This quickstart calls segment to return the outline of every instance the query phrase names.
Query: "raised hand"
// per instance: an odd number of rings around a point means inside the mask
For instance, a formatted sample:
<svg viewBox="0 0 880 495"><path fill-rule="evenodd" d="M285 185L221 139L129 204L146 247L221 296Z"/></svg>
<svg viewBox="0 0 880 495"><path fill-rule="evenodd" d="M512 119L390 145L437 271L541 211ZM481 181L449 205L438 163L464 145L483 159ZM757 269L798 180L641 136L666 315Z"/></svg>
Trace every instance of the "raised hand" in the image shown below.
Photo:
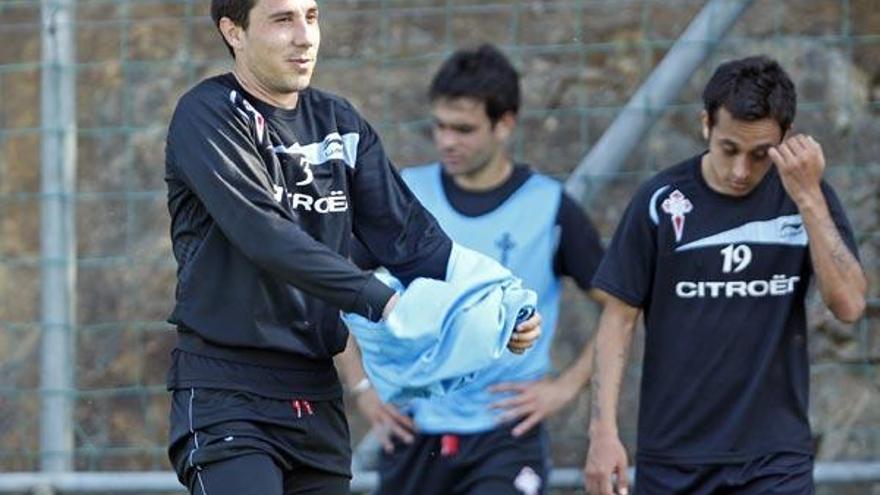
<svg viewBox="0 0 880 495"><path fill-rule="evenodd" d="M785 189L794 202L800 207L808 203L822 197L821 182L825 167L825 157L821 146L815 139L808 135L798 134L787 139L778 146L769 149L768 153L776 166Z"/></svg>

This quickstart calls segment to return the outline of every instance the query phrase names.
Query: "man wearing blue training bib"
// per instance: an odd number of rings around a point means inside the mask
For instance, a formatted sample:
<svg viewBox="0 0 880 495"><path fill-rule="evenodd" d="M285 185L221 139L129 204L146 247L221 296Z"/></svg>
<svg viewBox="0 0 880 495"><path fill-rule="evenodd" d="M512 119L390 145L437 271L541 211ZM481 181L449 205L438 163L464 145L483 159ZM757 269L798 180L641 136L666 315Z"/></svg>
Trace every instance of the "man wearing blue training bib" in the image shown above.
<svg viewBox="0 0 880 495"><path fill-rule="evenodd" d="M840 321L855 322L864 312L867 281L858 260L853 232L835 192L822 178L826 162L821 147L812 137L791 132L797 102L794 84L778 63L765 57L750 57L721 64L703 92L702 132L709 150L662 171L641 186L629 205L592 283L609 294L597 336L595 389L590 428L591 444L585 468L588 492L596 494L628 493L627 458L617 432L617 402L629 345L639 313L644 313L646 337L640 401L636 462L636 489L639 495L698 494L778 494L805 495L813 493L813 452L808 415L808 366L805 295L813 277L826 305Z"/></svg>
<svg viewBox="0 0 880 495"><path fill-rule="evenodd" d="M596 230L576 202L564 194L561 183L512 160L506 149L515 127L520 98L518 74L506 57L493 46L487 45L457 52L445 61L434 78L429 93L434 121L433 137L441 162L403 170L401 175L409 188L455 242L494 258L523 280L524 287L536 291L545 334L525 356L506 355L462 386L445 395L415 399L398 406L380 403L373 389L357 394L358 406L374 425L391 430L380 467L380 494L462 494L513 495L546 493L550 452L542 420L570 402L589 381L592 364L591 346L586 346L575 363L556 378L551 378L550 346L558 315L562 275L572 278L583 291L592 293L590 282L603 253ZM347 382L355 388L363 373L345 373Z"/></svg>

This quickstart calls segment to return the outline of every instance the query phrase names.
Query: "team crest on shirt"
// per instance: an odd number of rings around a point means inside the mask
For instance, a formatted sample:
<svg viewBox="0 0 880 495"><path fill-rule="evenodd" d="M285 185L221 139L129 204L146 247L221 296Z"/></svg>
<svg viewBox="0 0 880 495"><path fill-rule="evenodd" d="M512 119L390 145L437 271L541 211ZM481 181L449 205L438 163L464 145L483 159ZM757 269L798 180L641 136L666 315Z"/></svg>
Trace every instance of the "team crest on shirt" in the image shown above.
<svg viewBox="0 0 880 495"><path fill-rule="evenodd" d="M661 206L664 212L670 214L675 234L676 242L680 242L682 238L685 222L685 215L689 213L693 210L693 206L690 200L686 198L682 192L676 189L662 202Z"/></svg>

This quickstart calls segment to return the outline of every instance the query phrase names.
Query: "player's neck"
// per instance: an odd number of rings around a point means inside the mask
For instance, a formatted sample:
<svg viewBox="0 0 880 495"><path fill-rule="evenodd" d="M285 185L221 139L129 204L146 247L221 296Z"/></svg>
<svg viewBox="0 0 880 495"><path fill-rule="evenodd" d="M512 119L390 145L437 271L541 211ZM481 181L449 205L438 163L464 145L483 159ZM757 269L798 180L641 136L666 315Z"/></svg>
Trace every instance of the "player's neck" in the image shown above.
<svg viewBox="0 0 880 495"><path fill-rule="evenodd" d="M261 83L257 77L242 64L236 63L233 69L233 74L241 86L250 94L256 98L268 104L281 109L290 110L294 109L297 105L299 92L280 93L273 91L265 85Z"/></svg>
<svg viewBox="0 0 880 495"><path fill-rule="evenodd" d="M456 186L463 190L471 192L480 192L492 190L502 185L509 179L513 172L513 162L504 152L492 158L488 164L478 170L471 173L452 176Z"/></svg>

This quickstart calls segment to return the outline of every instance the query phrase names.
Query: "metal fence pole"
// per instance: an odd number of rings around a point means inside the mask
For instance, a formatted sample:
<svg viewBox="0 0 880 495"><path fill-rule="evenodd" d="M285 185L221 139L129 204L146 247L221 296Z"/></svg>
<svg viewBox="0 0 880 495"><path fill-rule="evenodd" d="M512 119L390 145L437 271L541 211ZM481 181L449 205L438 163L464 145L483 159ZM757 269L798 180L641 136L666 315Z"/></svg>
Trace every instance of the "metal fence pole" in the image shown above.
<svg viewBox="0 0 880 495"><path fill-rule="evenodd" d="M41 116L42 135L41 150L42 193L41 210L41 254L42 258L41 301L42 323L41 364L41 395L42 399L40 441L42 470L49 472L61 472L72 470L73 431L71 390L73 383L76 272L75 205L73 195L76 185L76 152L75 51L72 23L75 0L41 0L42 33Z"/></svg>
<svg viewBox="0 0 880 495"><path fill-rule="evenodd" d="M586 205L604 185L608 178L621 167L629 154L647 133L651 126L687 82L695 71L711 53L720 39L750 5L753 0L710 0L703 8L619 114L608 129L571 174L566 183L566 190L573 197Z"/></svg>

